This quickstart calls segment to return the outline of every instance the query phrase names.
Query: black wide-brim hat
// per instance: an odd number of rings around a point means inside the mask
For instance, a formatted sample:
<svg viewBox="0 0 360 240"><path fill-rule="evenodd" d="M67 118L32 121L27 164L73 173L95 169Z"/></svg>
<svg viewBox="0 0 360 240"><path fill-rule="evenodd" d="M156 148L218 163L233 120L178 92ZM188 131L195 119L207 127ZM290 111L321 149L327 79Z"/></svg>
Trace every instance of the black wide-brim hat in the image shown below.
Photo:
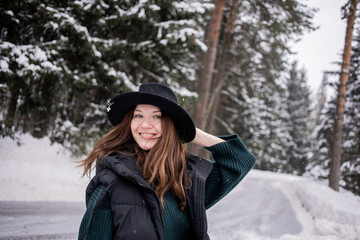
<svg viewBox="0 0 360 240"><path fill-rule="evenodd" d="M107 115L111 124L114 126L118 125L123 119L130 109L134 108L137 104L146 104L153 105L160 108L162 111L166 113L173 119L175 126L178 131L180 139L186 143L190 142L194 139L196 132L194 123L189 114L179 105L175 93L168 87L158 83L145 83L140 86L138 91L121 93L110 100L108 104Z"/></svg>

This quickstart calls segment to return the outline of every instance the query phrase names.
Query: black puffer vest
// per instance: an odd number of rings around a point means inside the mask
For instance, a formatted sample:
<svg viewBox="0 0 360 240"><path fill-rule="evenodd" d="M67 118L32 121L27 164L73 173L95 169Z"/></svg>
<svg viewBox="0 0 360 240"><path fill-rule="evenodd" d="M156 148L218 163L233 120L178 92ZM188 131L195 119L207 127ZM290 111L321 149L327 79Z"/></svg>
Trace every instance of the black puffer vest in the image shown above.
<svg viewBox="0 0 360 240"><path fill-rule="evenodd" d="M143 178L139 169L136 165L136 161L135 157L126 156L119 153L106 157L97 168L96 175L89 184L86 191L86 198L87 204L95 189L100 185L105 185L105 189L99 198L97 205L101 204L102 200L106 194L110 194L113 223L113 239L153 239L164 240L164 234L160 201L157 195L152 188ZM192 184L191 188L186 190L188 209L191 219L191 223L195 234L194 239L202 240L209 239L207 232L207 221L204 202L206 179L212 169L212 164L206 160L189 154L187 154L189 174L192 180Z"/></svg>

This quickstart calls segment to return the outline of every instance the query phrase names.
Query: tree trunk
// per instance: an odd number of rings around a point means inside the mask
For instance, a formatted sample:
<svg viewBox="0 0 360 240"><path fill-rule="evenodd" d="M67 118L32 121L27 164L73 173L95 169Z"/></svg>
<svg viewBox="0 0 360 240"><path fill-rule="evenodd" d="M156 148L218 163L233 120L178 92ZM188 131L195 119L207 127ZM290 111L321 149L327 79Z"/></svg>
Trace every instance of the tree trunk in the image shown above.
<svg viewBox="0 0 360 240"><path fill-rule="evenodd" d="M217 51L219 35L221 26L221 21L226 0L214 0L215 8L212 16L211 27L209 32L206 38L206 43L208 48L204 56L203 63L203 67L200 73L199 80L197 88L197 92L199 95L199 100L196 105L196 108L194 120L197 127L201 129L205 129L205 122L207 106L210 94L210 91Z"/></svg>
<svg viewBox="0 0 360 240"><path fill-rule="evenodd" d="M17 105L18 97L18 93L12 92L10 92L11 96L10 95L10 100L9 100L5 117L5 124L8 129L10 129L15 125L15 116Z"/></svg>
<svg viewBox="0 0 360 240"><path fill-rule="evenodd" d="M337 191L339 190L340 173L341 157L341 150L342 140L343 126L344 110L346 95L346 84L348 80L349 69L350 65L351 51L351 47L353 31L354 24L356 16L356 7L359 0L351 0L350 7L348 15L344 49L340 77L340 82L338 90L335 119L334 124L334 133L332 145L332 150L330 167L329 182L329 186L333 189Z"/></svg>
<svg viewBox="0 0 360 240"><path fill-rule="evenodd" d="M203 65L199 75L199 80L197 84L197 92L199 96L199 99L195 106L194 118L195 125L199 128L205 130L206 125L207 109L208 103L210 96L211 87L216 57L221 26L221 22L226 0L215 0L214 3L215 6L211 21L208 33L205 39L205 42L208 48L206 52L202 61ZM192 154L199 155L205 157L204 152L200 152L202 148L200 146L193 144L189 145L189 150Z"/></svg>
<svg viewBox="0 0 360 240"><path fill-rule="evenodd" d="M208 116L206 119L206 131L213 133L213 127L215 120L215 118L219 104L222 89L226 79L228 75L226 71L226 65L228 61L228 53L230 49L232 42L232 31L236 17L237 12L239 5L239 0L233 0L231 4L231 8L230 14L226 22L226 25L224 33L224 37L221 45L222 45L221 51L218 58L217 65L217 72L214 80L215 84L215 88L211 99L209 104L208 111Z"/></svg>

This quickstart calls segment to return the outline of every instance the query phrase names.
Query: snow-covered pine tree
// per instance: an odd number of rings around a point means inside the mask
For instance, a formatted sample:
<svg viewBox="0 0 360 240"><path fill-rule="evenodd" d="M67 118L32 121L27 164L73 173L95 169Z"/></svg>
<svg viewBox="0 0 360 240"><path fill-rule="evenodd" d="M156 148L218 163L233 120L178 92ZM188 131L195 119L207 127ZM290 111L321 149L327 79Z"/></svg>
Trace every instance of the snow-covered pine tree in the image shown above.
<svg viewBox="0 0 360 240"><path fill-rule="evenodd" d="M1 65L0 73L2 106L1 135L12 135L14 131L21 132L28 132L38 137L49 135L53 141L62 143L76 152L84 152L95 139L109 128L106 118L106 103L109 98L122 91L135 89L140 82L149 81L158 81L172 86L177 94L185 98L196 95L179 85L195 80L195 68L193 64L196 52L205 49L202 41L203 31L200 24L204 16L213 5L203 1L153 1L149 0L133 1L100 0L90 1L57 1L53 0L41 1L14 1L2 1L2 7L0 11L1 33L0 57Z"/></svg>
<svg viewBox="0 0 360 240"><path fill-rule="evenodd" d="M309 161L309 163L306 168L306 172L311 175L319 179L327 179L329 174L329 168L331 149L331 143L333 136L333 131L335 108L335 100L333 99L326 102L321 110L320 119L320 124L315 127L313 134L316 140L313 148L313 152L312 157ZM325 83L329 89L332 84Z"/></svg>
<svg viewBox="0 0 360 240"><path fill-rule="evenodd" d="M228 58L226 64L226 71L229 73L223 88L214 128L216 133L225 132L239 132L246 141L247 145L258 158L257 167L268 170L279 171L286 171L287 158L286 154L287 148L291 140L288 127L288 116L286 102L286 70L289 43L293 37L300 34L307 29L312 29L311 19L314 11L294 0L280 1L266 1L248 0L241 2L233 30L233 43L229 50Z"/></svg>
<svg viewBox="0 0 360 240"><path fill-rule="evenodd" d="M354 42L352 50L351 64L347 86L346 101L344 115L344 121L341 164L340 173L341 179L340 186L351 191L360 196L360 124L360 81L358 77L360 73L360 37L360 33L358 30L353 41ZM333 130L335 111L335 96L333 95L325 104L321 112L320 120L320 124L315 130L315 134L317 138L317 144L314 149L313 158L307 168L307 172L314 177L321 179L328 179L329 171L329 165L331 157L331 142L333 138ZM327 92L335 91L337 87L333 82L338 80L339 73L331 72L334 76L323 82L321 88L328 87Z"/></svg>
<svg viewBox="0 0 360 240"><path fill-rule="evenodd" d="M331 124L333 124L331 117L330 117L332 113L324 113L329 110L328 95L328 91L331 87L329 79L329 72L324 72L322 81L316 92L315 101L314 107L312 113L312 120L313 126L311 127L312 131L310 135L311 143L312 143L309 161L306 167L306 175L310 172L315 176L319 176L321 178L325 178L327 174L324 171L326 165L327 167L330 152L329 150L330 148L328 140L331 138Z"/></svg>
<svg viewBox="0 0 360 240"><path fill-rule="evenodd" d="M313 114L314 127L320 125L320 121L321 111L324 107L328 93L327 95L328 76L328 73L323 73L323 78L321 83L316 93L315 102Z"/></svg>
<svg viewBox="0 0 360 240"><path fill-rule="evenodd" d="M242 138L246 139L247 145L257 155L257 167L261 169L286 172L287 158L286 153L287 147L292 141L289 133L288 124L289 117L286 107L286 87L280 74L272 76L267 74L266 78L260 75L254 78L237 82L233 82L233 85L225 90L222 99L223 108L222 117L217 119L222 131L237 132L241 134Z"/></svg>
<svg viewBox="0 0 360 240"><path fill-rule="evenodd" d="M289 130L292 141L289 143L287 151L287 156L289 163L287 166L287 172L299 175L303 174L305 172L305 168L308 163L308 158L311 151L311 144L310 135L311 131L310 127L311 113L310 91L307 85L306 73L305 70L299 70L296 61L292 63L288 78L287 79L287 109L289 116Z"/></svg>
<svg viewBox="0 0 360 240"><path fill-rule="evenodd" d="M347 96L345 108L344 125L344 130L342 150L341 173L341 180L340 184L345 188L350 190L360 196L360 77L360 31L358 28L353 43L351 65L347 87Z"/></svg>
<svg viewBox="0 0 360 240"><path fill-rule="evenodd" d="M348 189L358 195L360 195L360 174L360 150L359 146L360 142L360 138L359 134L360 130L360 116L359 112L360 104L359 95L360 83L357 76L359 75L359 65L355 62L352 66L350 71L349 80L347 84L347 101L345 106L342 150L341 167L340 177L341 176L340 186ZM316 143L313 156L308 166L306 171L312 176L319 179L328 179L329 171L329 165L331 157L331 142L333 138L333 129L335 110L335 99L334 96L326 102L322 110L320 120L320 125L316 127L314 135L316 135ZM335 91L336 86L327 84ZM352 63L357 58L359 58L354 56L352 59Z"/></svg>
<svg viewBox="0 0 360 240"><path fill-rule="evenodd" d="M336 101L336 112L335 112L333 136L331 151L331 157L329 179L329 186L336 191L339 191L340 181L341 176L340 171L341 166L343 134L344 111L345 107L346 97L346 85L349 77L349 73L351 64L351 59L353 30L355 25L355 21L357 13L357 8L358 0L349 0L347 4L348 6L344 12L347 19L347 23L346 30L344 47L342 56L342 60L338 86L336 93L337 96Z"/></svg>

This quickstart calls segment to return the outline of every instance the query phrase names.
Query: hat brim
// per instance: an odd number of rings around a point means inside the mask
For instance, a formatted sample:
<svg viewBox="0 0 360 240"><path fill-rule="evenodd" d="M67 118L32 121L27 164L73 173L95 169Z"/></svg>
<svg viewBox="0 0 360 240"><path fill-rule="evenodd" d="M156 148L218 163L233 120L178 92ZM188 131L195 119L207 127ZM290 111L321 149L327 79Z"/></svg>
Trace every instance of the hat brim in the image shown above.
<svg viewBox="0 0 360 240"><path fill-rule="evenodd" d="M111 99L110 104L110 109L107 113L110 123L114 126L118 125L123 119L130 109L134 107L139 104L147 104L156 106L166 113L172 118L177 129L179 134L180 139L186 143L192 141L195 137L196 132L194 123L189 115L182 107L175 103L167 99L160 96L148 93L140 92L125 92L127 93L122 93Z"/></svg>

